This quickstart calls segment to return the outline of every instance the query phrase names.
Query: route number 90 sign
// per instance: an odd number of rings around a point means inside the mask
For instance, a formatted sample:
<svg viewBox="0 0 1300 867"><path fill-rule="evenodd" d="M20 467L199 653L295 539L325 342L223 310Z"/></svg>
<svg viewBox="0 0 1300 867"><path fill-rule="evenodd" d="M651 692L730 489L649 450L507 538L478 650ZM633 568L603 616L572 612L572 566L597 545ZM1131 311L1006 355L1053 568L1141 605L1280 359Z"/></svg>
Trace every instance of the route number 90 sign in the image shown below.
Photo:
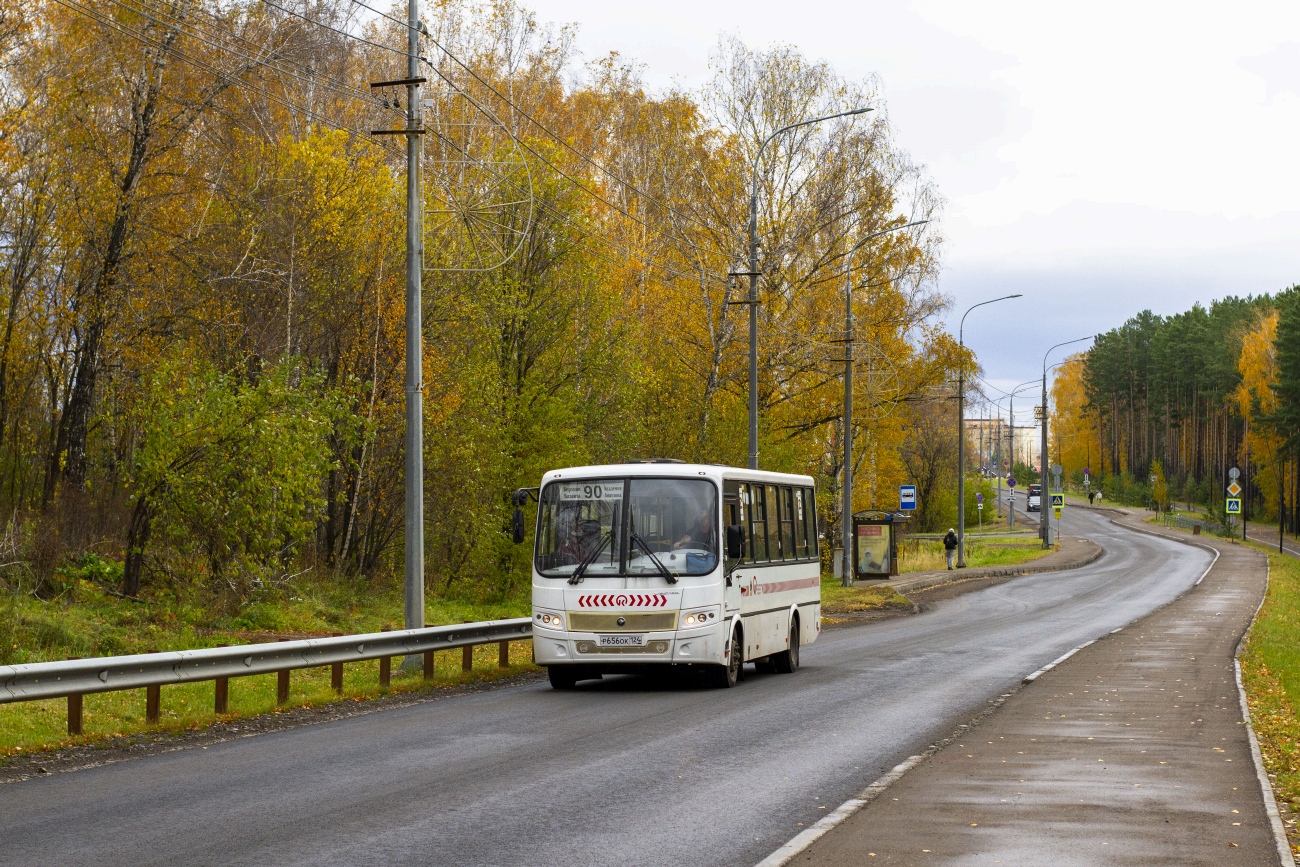
<svg viewBox="0 0 1300 867"><path fill-rule="evenodd" d="M623 484L621 480L599 480L580 482L569 482L561 484L561 501L614 501L621 500L623 495Z"/></svg>

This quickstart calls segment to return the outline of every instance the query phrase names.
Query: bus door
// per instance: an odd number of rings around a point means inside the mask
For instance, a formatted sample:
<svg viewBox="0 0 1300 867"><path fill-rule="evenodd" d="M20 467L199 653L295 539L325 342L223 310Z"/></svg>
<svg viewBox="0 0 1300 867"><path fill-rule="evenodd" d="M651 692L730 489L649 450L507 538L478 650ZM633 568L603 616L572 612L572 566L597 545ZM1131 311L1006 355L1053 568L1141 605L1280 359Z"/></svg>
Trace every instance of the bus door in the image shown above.
<svg viewBox="0 0 1300 867"><path fill-rule="evenodd" d="M724 576L731 576L731 572L737 570L740 564L749 560L751 542L749 538L750 516L750 508L747 501L748 491L747 486L735 480L723 480L723 502L724 542L726 534L726 526L738 526L743 528L745 539L740 562L724 555ZM741 603L741 578L738 571L733 577L728 577L724 582L724 608L728 614L739 611Z"/></svg>

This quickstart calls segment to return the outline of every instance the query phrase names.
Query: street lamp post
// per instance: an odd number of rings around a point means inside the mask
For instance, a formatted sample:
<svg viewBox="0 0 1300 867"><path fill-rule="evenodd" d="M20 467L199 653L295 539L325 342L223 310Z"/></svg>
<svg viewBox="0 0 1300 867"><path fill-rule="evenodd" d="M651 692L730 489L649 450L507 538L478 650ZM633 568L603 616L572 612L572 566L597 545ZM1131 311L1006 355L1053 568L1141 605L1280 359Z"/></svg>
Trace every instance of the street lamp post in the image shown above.
<svg viewBox="0 0 1300 867"><path fill-rule="evenodd" d="M1003 458L1001 431L1002 421L1000 399L994 403L997 407L997 430L993 456L995 475L997 482L997 491L995 499L998 519L1002 519L1002 506L1001 501L1002 485L1001 466Z"/></svg>
<svg viewBox="0 0 1300 867"><path fill-rule="evenodd" d="M758 434L757 313L757 224L758 164L765 146L781 134L799 127L837 118L865 113L874 109L867 107L859 107L851 110L804 120L779 128L768 136L761 144L755 156L752 167L752 180L749 216L749 295L747 303L750 309L749 346L749 448L748 465L750 469L758 469Z"/></svg>
<svg viewBox="0 0 1300 867"><path fill-rule="evenodd" d="M1042 412L1040 453L1042 493L1040 497L1040 507L1042 518L1040 522L1040 534L1042 538L1042 546L1045 550L1050 547L1050 539L1051 535L1050 524L1051 519L1049 510L1043 507L1043 499L1050 495L1050 487L1046 484L1049 470L1048 449L1048 408L1046 384L1047 359L1051 352L1060 347L1092 339L1091 335L1063 342L1050 347L1044 355L1042 363L1042 385L1041 400Z"/></svg>
<svg viewBox="0 0 1300 867"><path fill-rule="evenodd" d="M1008 475L1013 475L1014 471L1015 447L1014 433L1015 429L1014 418L1014 396L1029 385L1037 384L1037 380L1030 380L1018 385L1007 395L1009 402L1009 447L1010 451ZM1013 487L1009 493L1008 513L1009 525L1010 529L1014 529L1014 512L1015 492ZM1028 504L1028 497L1026 493L1026 508ZM1040 509L1041 507L1041 494L1040 496Z"/></svg>
<svg viewBox="0 0 1300 867"><path fill-rule="evenodd" d="M964 366L959 368L958 409L958 499L957 503L958 519L958 549L957 568L966 568L964 537L964 445ZM969 313L976 308L1000 301L1023 297L1018 293L993 299L973 305L964 312L959 324L959 346L964 347L964 320Z"/></svg>
<svg viewBox="0 0 1300 867"><path fill-rule="evenodd" d="M881 230L867 235L848 251L845 260L845 301L846 305L845 346L846 351L844 381L845 390L843 422L844 458L843 472L842 537L842 586L852 586L852 488L853 482L852 449L853 436L852 429L853 355L853 328L851 262L853 254L868 242L883 235L903 229L928 223L928 220L919 220Z"/></svg>

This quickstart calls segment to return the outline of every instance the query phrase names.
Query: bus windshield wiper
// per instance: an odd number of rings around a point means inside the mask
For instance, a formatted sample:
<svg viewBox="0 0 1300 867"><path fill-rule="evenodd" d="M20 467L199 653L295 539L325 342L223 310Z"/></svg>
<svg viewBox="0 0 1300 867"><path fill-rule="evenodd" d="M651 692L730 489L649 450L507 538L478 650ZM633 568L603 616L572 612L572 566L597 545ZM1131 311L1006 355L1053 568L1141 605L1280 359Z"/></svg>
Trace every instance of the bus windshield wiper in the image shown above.
<svg viewBox="0 0 1300 867"><path fill-rule="evenodd" d="M610 532L602 537L600 545L586 557L575 570L568 580L568 584L575 585L583 580L583 576L587 568L597 559L604 549L606 545L612 541L615 530L612 526Z"/></svg>
<svg viewBox="0 0 1300 867"><path fill-rule="evenodd" d="M633 532L628 537L634 542L647 554L652 562L664 578L671 584L675 584L678 580L674 574L662 563L644 540L637 533Z"/></svg>

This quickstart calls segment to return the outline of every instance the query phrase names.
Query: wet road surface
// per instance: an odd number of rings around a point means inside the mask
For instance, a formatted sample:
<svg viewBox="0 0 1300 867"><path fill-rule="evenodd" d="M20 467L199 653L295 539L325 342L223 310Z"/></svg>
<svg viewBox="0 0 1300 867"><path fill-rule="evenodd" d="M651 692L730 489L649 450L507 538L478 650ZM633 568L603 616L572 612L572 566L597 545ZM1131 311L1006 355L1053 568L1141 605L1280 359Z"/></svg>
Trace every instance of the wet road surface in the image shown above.
<svg viewBox="0 0 1300 867"><path fill-rule="evenodd" d="M565 693L534 684L433 702L0 787L0 864L93 863L100 865L200 864L551 865L752 865L906 757L923 749L1061 653L1144 615L1190 588L1211 561L1206 551L1117 528L1106 515L1067 509L1062 531L1091 538L1107 549L1103 558L1079 570L1026 576L939 603L921 615L823 633L795 675L748 675L739 689L717 691L633 678L607 678Z"/></svg>

